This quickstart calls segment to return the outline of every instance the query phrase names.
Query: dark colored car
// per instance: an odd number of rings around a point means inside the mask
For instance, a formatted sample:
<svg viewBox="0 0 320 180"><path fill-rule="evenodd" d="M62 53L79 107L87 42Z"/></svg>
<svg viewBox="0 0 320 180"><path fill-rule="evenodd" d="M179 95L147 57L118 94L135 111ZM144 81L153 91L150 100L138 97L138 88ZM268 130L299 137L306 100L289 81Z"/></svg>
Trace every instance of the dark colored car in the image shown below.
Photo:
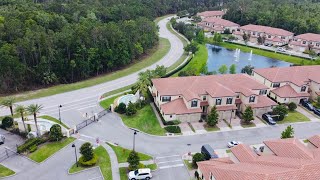
<svg viewBox="0 0 320 180"><path fill-rule="evenodd" d="M320 109L314 108L313 112L317 115L320 116Z"/></svg>
<svg viewBox="0 0 320 180"><path fill-rule="evenodd" d="M315 110L314 109L313 105L307 100L306 99L302 99L300 102L302 106L306 108L311 111Z"/></svg>
<svg viewBox="0 0 320 180"><path fill-rule="evenodd" d="M270 114L263 114L262 117L262 119L266 121L267 123L271 125L275 125L276 123L273 118L272 118Z"/></svg>
<svg viewBox="0 0 320 180"><path fill-rule="evenodd" d="M214 158L218 158L218 156L211 146L207 144L203 145L201 148L201 152L205 157L206 161L207 160Z"/></svg>

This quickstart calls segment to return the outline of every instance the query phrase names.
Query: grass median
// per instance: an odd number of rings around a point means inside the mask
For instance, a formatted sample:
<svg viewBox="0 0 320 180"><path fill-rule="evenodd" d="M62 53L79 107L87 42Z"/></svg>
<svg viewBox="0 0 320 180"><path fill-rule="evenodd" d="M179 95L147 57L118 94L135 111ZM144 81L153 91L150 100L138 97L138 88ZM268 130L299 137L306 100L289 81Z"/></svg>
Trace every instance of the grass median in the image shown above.
<svg viewBox="0 0 320 180"><path fill-rule="evenodd" d="M69 173L75 173L84 170L88 168L90 168L94 167L99 166L103 176L105 180L113 179L112 178L111 161L109 155L104 147L100 146L94 149L95 154L99 157L99 158L96 165L91 167L85 167L79 166L77 167L75 163L69 170Z"/></svg>
<svg viewBox="0 0 320 180"><path fill-rule="evenodd" d="M69 137L57 142L50 142L40 146L36 151L28 155L29 158L39 163L43 162L45 160L63 148L75 140L75 138L71 137Z"/></svg>
<svg viewBox="0 0 320 180"><path fill-rule="evenodd" d="M123 69L93 78L75 83L69 84L64 84L51 87L34 91L25 92L20 94L14 95L17 101L22 101L53 95L66 92L75 90L92 86L113 80L123 77L138 71L155 63L161 59L169 52L171 45L168 39L160 38L159 44L152 49L145 57L141 59L136 61L136 62L125 67ZM3 98L5 97L0 97L0 102Z"/></svg>
<svg viewBox="0 0 320 180"><path fill-rule="evenodd" d="M45 115L43 116L38 117L44 119L57 123L58 124L60 124L67 129L71 129L69 127L62 122L55 118L50 116Z"/></svg>
<svg viewBox="0 0 320 180"><path fill-rule="evenodd" d="M15 174L15 172L8 168L0 164L0 178L5 178L3 177L9 176Z"/></svg>
<svg viewBox="0 0 320 180"><path fill-rule="evenodd" d="M115 152L119 163L123 163L127 162L127 158L128 158L131 151L131 150L124 148L120 146L116 146L108 143L108 144ZM142 153L138 153L138 155L140 159L140 161L145 161L150 160L153 158L150 156Z"/></svg>

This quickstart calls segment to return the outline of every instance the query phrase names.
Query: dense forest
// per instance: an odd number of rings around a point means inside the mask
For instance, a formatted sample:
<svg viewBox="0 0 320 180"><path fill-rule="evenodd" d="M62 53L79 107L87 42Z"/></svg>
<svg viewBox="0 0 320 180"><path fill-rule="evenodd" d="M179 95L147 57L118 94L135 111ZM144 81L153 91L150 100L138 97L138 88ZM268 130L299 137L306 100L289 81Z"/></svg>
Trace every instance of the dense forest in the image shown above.
<svg viewBox="0 0 320 180"><path fill-rule="evenodd" d="M252 24L265 25L275 27L282 28L295 33L296 34L301 34L309 32L314 33L320 33L320 0L234 0L229 2L227 6L228 10L224 17L224 18L240 24L241 25Z"/></svg>
<svg viewBox="0 0 320 180"><path fill-rule="evenodd" d="M214 9L217 5L221 5L222 0L99 0L0 0L0 94L4 94L40 88L63 83L71 83L113 71L131 63L146 53L158 43L158 30L153 21L155 17L177 12L185 9L199 11Z"/></svg>

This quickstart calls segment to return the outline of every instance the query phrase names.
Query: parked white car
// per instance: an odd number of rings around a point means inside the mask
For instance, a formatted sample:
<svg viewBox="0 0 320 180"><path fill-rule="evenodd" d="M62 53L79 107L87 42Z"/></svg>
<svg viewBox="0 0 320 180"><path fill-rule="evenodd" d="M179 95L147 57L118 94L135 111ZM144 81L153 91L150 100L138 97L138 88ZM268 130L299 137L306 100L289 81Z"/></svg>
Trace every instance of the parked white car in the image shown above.
<svg viewBox="0 0 320 180"><path fill-rule="evenodd" d="M240 144L241 144L241 142L235 141L231 141L227 143L229 144L227 145L230 149L231 148Z"/></svg>
<svg viewBox="0 0 320 180"><path fill-rule="evenodd" d="M5 140L5 136L0 134L0 145L3 144L4 144Z"/></svg>
<svg viewBox="0 0 320 180"><path fill-rule="evenodd" d="M139 169L134 171L130 171L128 174L128 179L131 180L142 180L140 179L150 180L152 177L151 170L148 168L142 168L144 169Z"/></svg>
<svg viewBox="0 0 320 180"><path fill-rule="evenodd" d="M286 52L285 48L280 47L276 49L278 50L276 51L282 52Z"/></svg>

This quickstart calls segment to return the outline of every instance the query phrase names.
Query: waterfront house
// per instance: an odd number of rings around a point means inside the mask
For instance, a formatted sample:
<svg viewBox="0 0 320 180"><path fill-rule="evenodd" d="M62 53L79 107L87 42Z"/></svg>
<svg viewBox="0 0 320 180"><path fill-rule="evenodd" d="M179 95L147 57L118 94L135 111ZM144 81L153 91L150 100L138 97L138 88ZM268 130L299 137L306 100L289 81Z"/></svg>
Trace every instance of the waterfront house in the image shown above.
<svg viewBox="0 0 320 180"><path fill-rule="evenodd" d="M210 18L206 18L199 23L198 22L198 27L200 27L207 31L215 33L224 33L225 30L229 29L230 34L231 33L235 31L236 29L240 27L240 25L224 19L212 17L208 17Z"/></svg>
<svg viewBox="0 0 320 180"><path fill-rule="evenodd" d="M293 49L294 51L305 52L308 50L312 50L316 52L318 55L320 52L320 34L308 33L304 34L302 34L294 37L292 41L289 43L289 47Z"/></svg>

